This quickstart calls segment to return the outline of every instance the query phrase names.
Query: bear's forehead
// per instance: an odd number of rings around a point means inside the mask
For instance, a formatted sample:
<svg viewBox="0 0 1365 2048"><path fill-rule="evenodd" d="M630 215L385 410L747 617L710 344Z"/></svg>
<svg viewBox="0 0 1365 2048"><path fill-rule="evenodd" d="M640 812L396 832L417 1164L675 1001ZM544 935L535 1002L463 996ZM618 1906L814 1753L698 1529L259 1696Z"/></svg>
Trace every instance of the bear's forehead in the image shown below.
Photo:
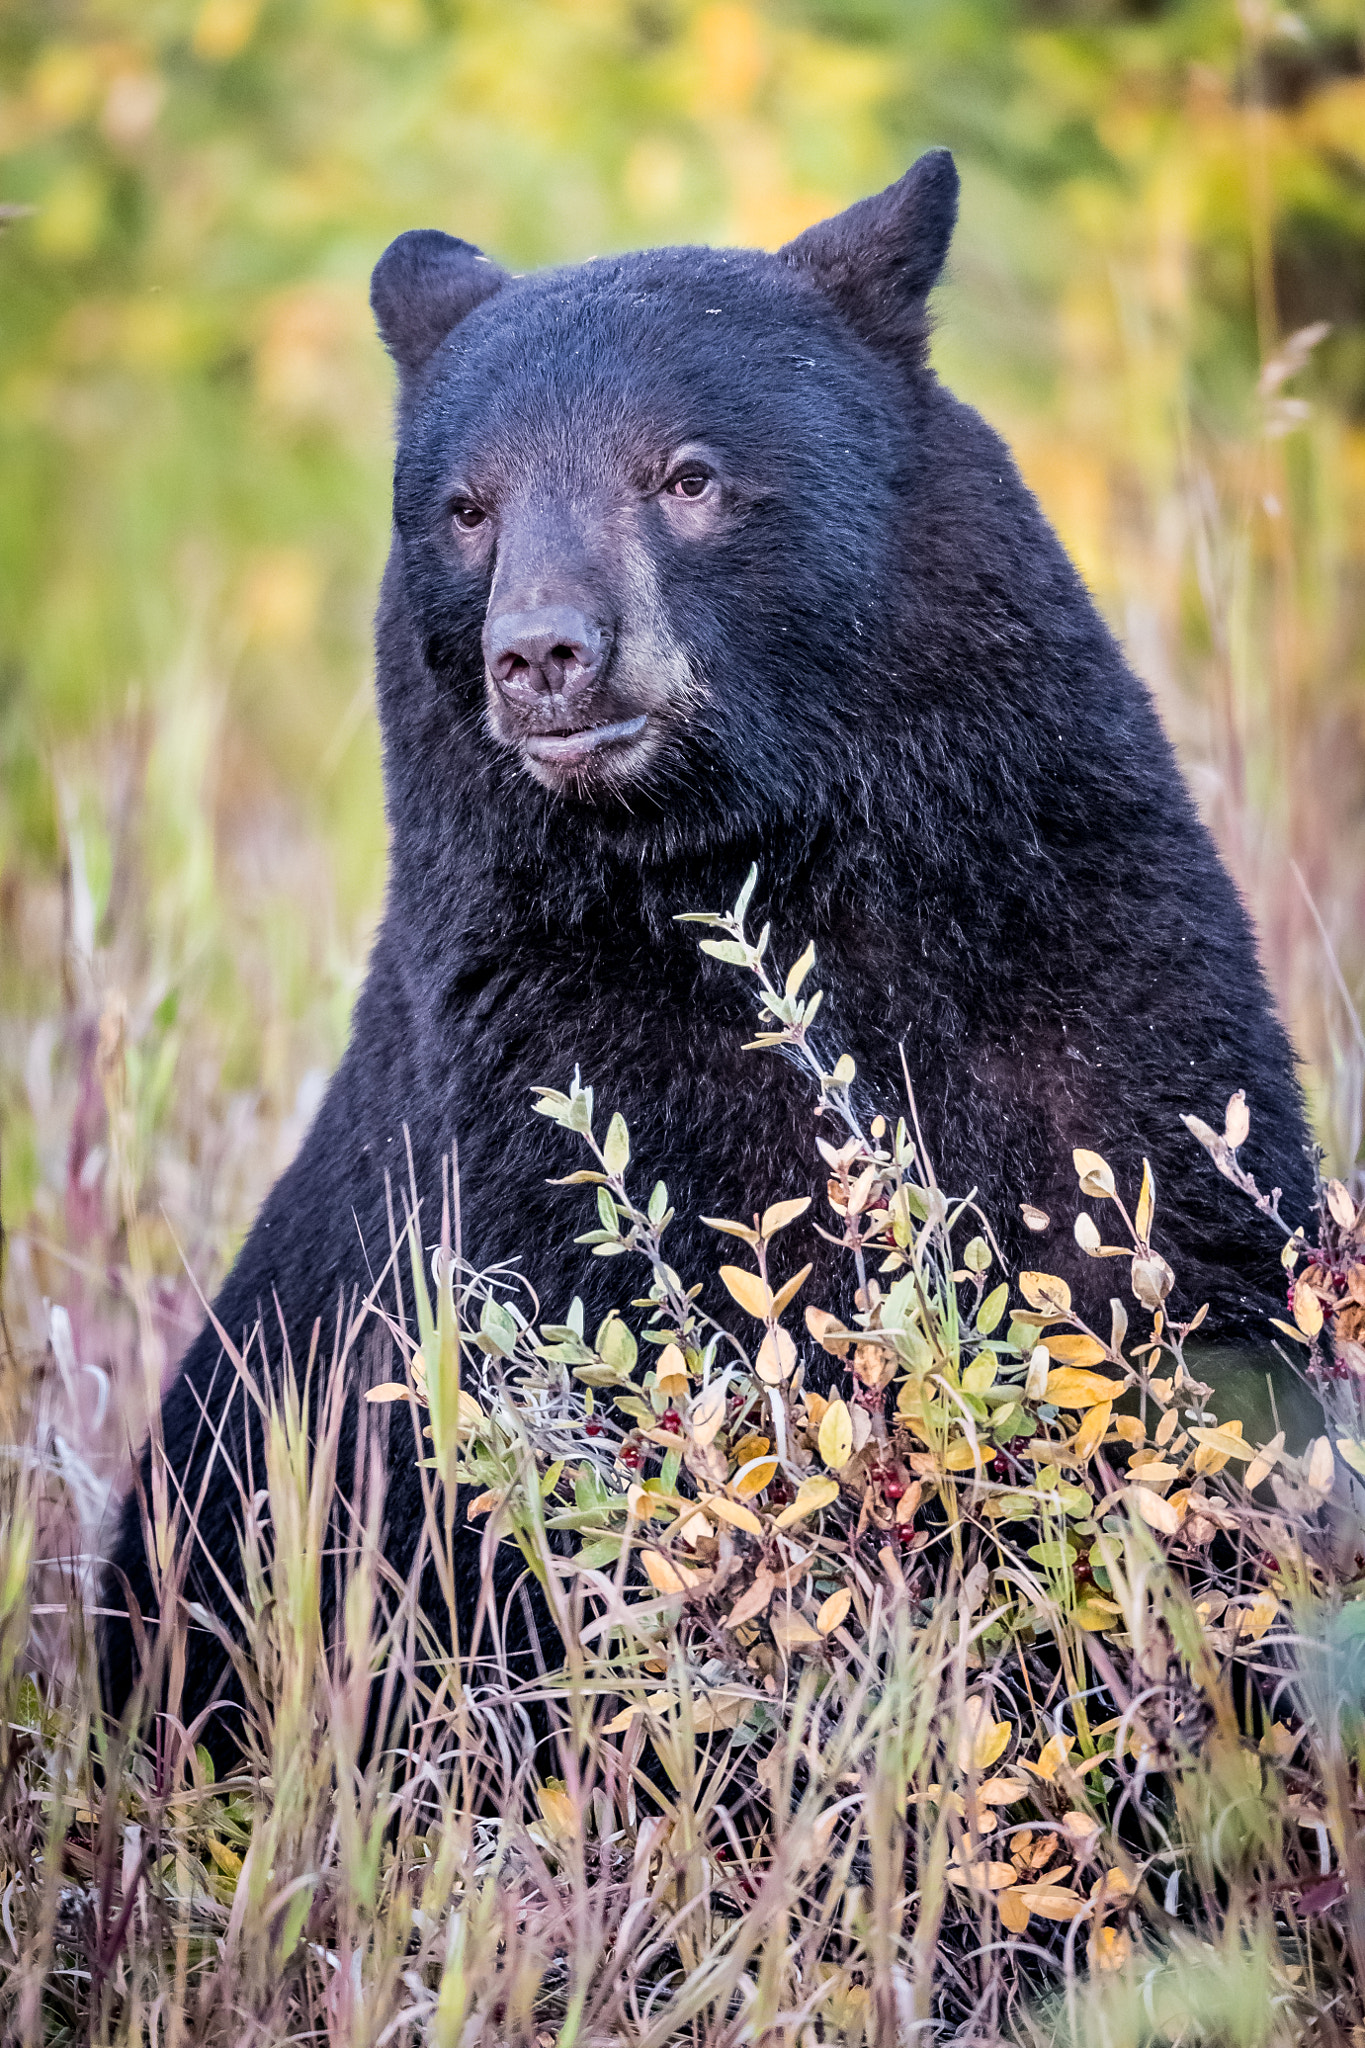
<svg viewBox="0 0 1365 2048"><path fill-rule="evenodd" d="M648 453L660 438L716 438L757 452L764 444L789 442L794 430L844 420L867 405L866 370L841 323L810 285L778 258L755 252L702 249L657 250L514 279L470 316L443 347L425 413L434 436L492 458L560 446L567 457L592 448L618 456Z"/></svg>

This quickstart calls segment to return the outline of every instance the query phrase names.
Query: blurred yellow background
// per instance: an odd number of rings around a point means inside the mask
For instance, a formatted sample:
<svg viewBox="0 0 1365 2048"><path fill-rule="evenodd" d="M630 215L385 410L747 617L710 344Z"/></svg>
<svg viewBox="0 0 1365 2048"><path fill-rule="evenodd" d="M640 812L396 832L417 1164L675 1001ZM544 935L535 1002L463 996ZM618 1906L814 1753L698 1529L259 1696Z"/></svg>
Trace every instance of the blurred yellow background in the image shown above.
<svg viewBox="0 0 1365 2048"><path fill-rule="evenodd" d="M1335 1170L1360 1154L1365 867L1365 48L1358 0L1319 0L1293 13L1253 0L559 0L12 0L0 16L0 761L0 1144L14 1318L40 1340L46 1295L165 1316L168 1347L198 1313L178 1276L182 1250L212 1285L338 1057L382 889L385 851L368 637L387 524L390 374L368 319L367 273L392 234L416 224L448 228L518 268L665 240L777 242L893 177L927 144L953 146L964 178L962 224L938 307L938 368L1004 432L1175 732L1199 799L1260 919L1269 971L1306 1059L1314 1113Z"/></svg>

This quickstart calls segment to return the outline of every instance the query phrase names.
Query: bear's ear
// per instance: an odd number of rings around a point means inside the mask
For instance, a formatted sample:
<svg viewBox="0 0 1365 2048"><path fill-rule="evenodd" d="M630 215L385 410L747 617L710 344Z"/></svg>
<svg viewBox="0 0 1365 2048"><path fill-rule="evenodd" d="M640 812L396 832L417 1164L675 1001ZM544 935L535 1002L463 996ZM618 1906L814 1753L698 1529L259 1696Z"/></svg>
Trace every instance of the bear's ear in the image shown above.
<svg viewBox="0 0 1365 2048"><path fill-rule="evenodd" d="M804 269L868 342L894 351L923 349L926 328L925 302L943 267L957 216L959 180L951 152L938 148L921 156L899 181L880 194L858 202L840 214L809 229L778 252L788 264Z"/></svg>
<svg viewBox="0 0 1365 2048"><path fill-rule="evenodd" d="M456 325L507 281L507 273L471 245L437 230L425 229L406 232L391 243L374 269L369 296L380 335L405 380L421 368Z"/></svg>

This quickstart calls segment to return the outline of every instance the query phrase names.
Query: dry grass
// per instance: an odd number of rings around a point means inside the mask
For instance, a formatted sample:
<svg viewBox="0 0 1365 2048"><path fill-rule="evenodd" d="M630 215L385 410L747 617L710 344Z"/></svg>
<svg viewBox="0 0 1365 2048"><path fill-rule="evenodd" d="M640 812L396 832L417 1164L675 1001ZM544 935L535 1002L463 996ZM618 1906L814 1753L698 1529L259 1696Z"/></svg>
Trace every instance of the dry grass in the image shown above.
<svg viewBox="0 0 1365 2048"><path fill-rule="evenodd" d="M1115 1190L1103 1160L1077 1155L1078 1188L1127 1245L1109 1331L1087 1330L1049 1275L998 1273L985 1220L945 1202L906 1122L857 1127L840 1066L821 1067L801 1014L743 934L742 907L721 928L760 979L768 1027L808 1061L832 1122L830 1212L863 1284L852 1327L811 1304L806 1336L852 1366L844 1399L803 1392L780 1234L802 1200L733 1231L725 1282L741 1313L724 1332L690 1305L664 1261L666 1194L638 1207L620 1118L597 1136L589 1091L545 1095L541 1109L582 1134L599 1203L596 1240L625 1246L637 1302L588 1338L579 1318L535 1329L506 1278L465 1274L445 1232L428 1257L414 1228L392 1247L419 1310L402 1380L380 1389L352 1471L337 1470L342 1411L366 1317L356 1315L311 1400L234 1362L261 1416L261 1469L240 1481L245 1591L226 1637L248 1700L243 1766L221 1784L178 1711L190 1616L178 1591L194 1505L154 1486L148 1538L165 1565L146 1685L120 1730L100 1719L83 1543L101 1491L71 1440L84 1385L57 1316L46 1368L7 1376L0 1628L5 1720L0 1850L8 2039L804 2044L821 2041L1336 2042L1360 2038L1364 1897L1365 1636L1361 1615L1365 1217L1337 1182L1307 1236L1280 1227L1296 1282L1283 1338L1327 1403L1327 1426L1298 1456L1217 1419L1189 1329L1163 1323L1167 1269L1149 1190ZM550 1616L537 1673L450 1649L457 1631L394 1580L379 1545L384 1400L406 1400L430 1430L425 1553L453 1585L452 1484L469 1485L484 1552L516 1544ZM1216 1169L1238 1179L1239 1099L1222 1134L1198 1128ZM107 1032L101 1067L116 1129L127 1061ZM160 1337L144 1316L138 1338L160 1370Z"/></svg>

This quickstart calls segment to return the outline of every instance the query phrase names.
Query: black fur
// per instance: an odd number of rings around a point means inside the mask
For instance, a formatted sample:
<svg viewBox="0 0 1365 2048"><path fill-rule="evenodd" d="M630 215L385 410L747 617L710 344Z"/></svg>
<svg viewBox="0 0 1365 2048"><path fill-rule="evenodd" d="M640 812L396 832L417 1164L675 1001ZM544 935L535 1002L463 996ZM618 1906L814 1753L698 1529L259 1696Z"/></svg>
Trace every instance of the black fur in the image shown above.
<svg viewBox="0 0 1365 2048"><path fill-rule="evenodd" d="M1192 804L1156 715L997 436L925 366L926 302L952 233L957 176L938 151L885 194L806 234L783 253L667 249L514 280L448 236L403 236L378 265L373 302L402 377L393 545L378 611L378 681L392 850L387 906L346 1055L298 1157L273 1190L215 1308L234 1337L279 1308L299 1358L317 1317L330 1335L339 1297L366 1288L388 1245L384 1176L404 1187L408 1127L430 1242L438 1230L441 1156L459 1141L465 1254L480 1263L518 1258L556 1319L579 1292L593 1316L635 1290L617 1262L595 1262L572 1238L592 1221L582 1193L546 1184L583 1160L575 1142L530 1112L532 1084L565 1085L576 1067L630 1123L640 1190L662 1175L678 1208L671 1255L688 1280L714 1271L719 1249L696 1212L738 1215L820 1184L810 1086L783 1061L740 1051L756 1020L745 977L702 956L676 912L730 905L752 861L781 962L816 940L825 1047L855 1054L866 1096L893 1114L903 1105L902 1044L939 1178L953 1195L976 1190L1012 1260L1066 1273L1083 1304L1101 1304L1123 1269L1085 1260L1072 1242L1076 1144L1103 1151L1130 1192L1148 1155L1183 1312L1208 1298L1212 1334L1252 1334L1278 1288L1275 1237L1215 1172L1178 1120L1189 1109L1213 1121L1240 1085L1253 1108L1247 1163L1303 1213L1311 1177L1293 1056L1268 998L1247 916ZM193 1490L202 1399L220 1358L211 1328L192 1345L163 1409L171 1460ZM546 617L570 640L501 686L487 674L481 636ZM410 1555L417 1499L407 1427L395 1432L387 1513L395 1559ZM789 1233L783 1261L818 1260L806 1300L835 1302L847 1284L816 1237ZM212 1486L202 1520L220 1563L235 1552L235 1494L226 1479ZM114 1559L145 1605L148 1582L136 1499L121 1525ZM117 1626L106 1637L109 1703L119 1707L131 1681L131 1637ZM1021 1229L1024 1198L1058 1219L1041 1240ZM202 1704L215 1673L208 1654L191 1670L190 1705Z"/></svg>

